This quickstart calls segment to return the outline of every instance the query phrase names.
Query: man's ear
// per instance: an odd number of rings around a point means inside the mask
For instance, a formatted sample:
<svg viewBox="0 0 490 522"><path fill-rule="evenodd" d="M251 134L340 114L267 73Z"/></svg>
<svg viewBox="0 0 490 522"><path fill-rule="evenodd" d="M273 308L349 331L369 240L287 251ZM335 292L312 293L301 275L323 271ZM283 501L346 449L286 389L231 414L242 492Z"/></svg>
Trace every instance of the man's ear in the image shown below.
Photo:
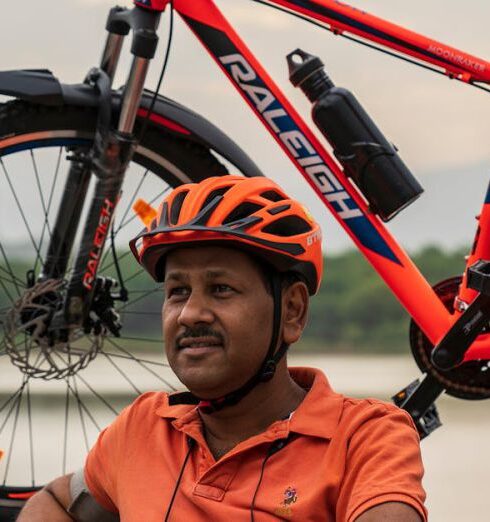
<svg viewBox="0 0 490 522"><path fill-rule="evenodd" d="M282 296L283 315L282 329L283 341L288 345L298 341L300 338L306 324L308 312L309 300L309 296L307 288L303 282L298 281L293 283L284 290Z"/></svg>

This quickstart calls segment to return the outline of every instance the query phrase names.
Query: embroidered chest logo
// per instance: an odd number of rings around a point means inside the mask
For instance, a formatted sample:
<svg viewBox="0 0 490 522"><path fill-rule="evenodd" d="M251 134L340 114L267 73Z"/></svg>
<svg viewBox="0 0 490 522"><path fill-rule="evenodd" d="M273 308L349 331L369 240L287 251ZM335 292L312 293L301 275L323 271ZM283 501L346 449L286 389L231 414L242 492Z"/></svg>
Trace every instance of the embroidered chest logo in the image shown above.
<svg viewBox="0 0 490 522"><path fill-rule="evenodd" d="M284 491L284 497L279 507L275 509L274 514L282 517L289 518L293 515L292 508L291 506L298 500L296 489L290 486Z"/></svg>

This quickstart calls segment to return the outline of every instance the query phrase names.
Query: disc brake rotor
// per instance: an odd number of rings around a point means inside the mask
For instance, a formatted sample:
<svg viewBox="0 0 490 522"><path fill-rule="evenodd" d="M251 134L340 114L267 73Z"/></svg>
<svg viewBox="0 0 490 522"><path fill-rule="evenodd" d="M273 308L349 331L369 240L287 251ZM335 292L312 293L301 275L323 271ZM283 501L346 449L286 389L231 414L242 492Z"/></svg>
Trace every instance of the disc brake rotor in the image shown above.
<svg viewBox="0 0 490 522"><path fill-rule="evenodd" d="M50 279L36 284L27 290L14 304L11 310L6 314L4 326L4 342L6 350L12 362L16 366L24 373L32 377L48 380L55 379L64 379L75 374L89 364L101 350L103 341L103 335L86 335L80 327L70 332L67 340L60 340L51 335L49 327L53 313L59 309L62 303L63 281Z"/></svg>
<svg viewBox="0 0 490 522"><path fill-rule="evenodd" d="M431 373L445 388L447 393L452 396L463 399L476 400L490 398L490 361L485 360L469 361L449 371L442 371L434 367L430 357L433 345L414 321L412 320L410 326L410 346L416 362L423 373ZM454 308L454 300L462 280L461 275L443 281L434 286L434 290L448 310L452 312Z"/></svg>

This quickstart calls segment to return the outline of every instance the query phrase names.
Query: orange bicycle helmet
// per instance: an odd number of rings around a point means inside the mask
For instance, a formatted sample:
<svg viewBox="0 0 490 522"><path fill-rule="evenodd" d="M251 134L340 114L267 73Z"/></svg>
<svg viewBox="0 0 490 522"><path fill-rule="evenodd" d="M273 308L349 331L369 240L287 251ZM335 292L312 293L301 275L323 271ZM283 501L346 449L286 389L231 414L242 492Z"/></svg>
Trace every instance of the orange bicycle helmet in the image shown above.
<svg viewBox="0 0 490 522"><path fill-rule="evenodd" d="M156 281L163 281L165 256L171 249L203 243L234 246L259 256L281 273L290 272L298 274L307 285L310 295L315 294L320 285L322 273L321 231L318 225L300 203L288 197L276 183L265 177L244 178L240 176L228 175L220 177L210 177L197 184L185 184L175 189L162 203L156 213L151 211L144 230L130 242L132 251L138 261ZM140 202L134 208L141 216L144 212L144 202Z"/></svg>
<svg viewBox="0 0 490 522"><path fill-rule="evenodd" d="M270 277L273 300L272 335L267 353L258 372L243 385L222 397L203 400L188 392L186 401L198 403L202 412L211 413L236 404L256 386L273 378L278 363L288 350L288 345L280 339L281 313L281 273L295 273L304 281L310 294L315 294L320 285L322 273L321 230L303 206L287 196L277 184L264 177L245 178L238 176L210 177L197 184L186 184L175 189L162 203L157 212L141 200L135 205L135 209L147 226L130 244L133 253L138 261L156 281L164 281L165 257L174 248L207 244L229 245L244 250L265 260L267 264L273 267Z"/></svg>

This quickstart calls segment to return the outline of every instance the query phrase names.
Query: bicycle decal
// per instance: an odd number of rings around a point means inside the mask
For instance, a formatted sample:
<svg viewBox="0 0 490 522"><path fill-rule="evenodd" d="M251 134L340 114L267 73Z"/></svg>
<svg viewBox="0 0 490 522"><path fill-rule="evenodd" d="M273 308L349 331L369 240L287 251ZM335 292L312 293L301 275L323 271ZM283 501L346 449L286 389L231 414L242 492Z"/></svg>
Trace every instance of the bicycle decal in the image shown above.
<svg viewBox="0 0 490 522"><path fill-rule="evenodd" d="M105 197L100 213L98 223L93 241L92 248L89 253L89 258L83 278L83 285L87 290L92 291L96 276L97 270L101 257L102 251L114 213L115 203L106 198Z"/></svg>
<svg viewBox="0 0 490 522"><path fill-rule="evenodd" d="M272 93L268 88L266 83L252 67L224 32L190 18L186 17L186 21L199 36L203 43L220 62L230 79L241 91L257 114L286 150L297 167L305 173L338 216L366 248L391 261L401 265L400 260L375 228L321 157L321 152L317 151L314 146L301 130L287 110Z"/></svg>
<svg viewBox="0 0 490 522"><path fill-rule="evenodd" d="M489 63L475 57L421 36L389 22L380 19L364 11L337 0L323 0L319 2L313 2L309 0L273 0L274 2L291 9L299 10L309 16L318 15L314 17L330 24L334 32L350 31L369 40L373 40L439 66L447 69L449 75L455 74L460 79L467 82L471 80L482 81L489 81ZM352 17L345 13L351 11Z"/></svg>

